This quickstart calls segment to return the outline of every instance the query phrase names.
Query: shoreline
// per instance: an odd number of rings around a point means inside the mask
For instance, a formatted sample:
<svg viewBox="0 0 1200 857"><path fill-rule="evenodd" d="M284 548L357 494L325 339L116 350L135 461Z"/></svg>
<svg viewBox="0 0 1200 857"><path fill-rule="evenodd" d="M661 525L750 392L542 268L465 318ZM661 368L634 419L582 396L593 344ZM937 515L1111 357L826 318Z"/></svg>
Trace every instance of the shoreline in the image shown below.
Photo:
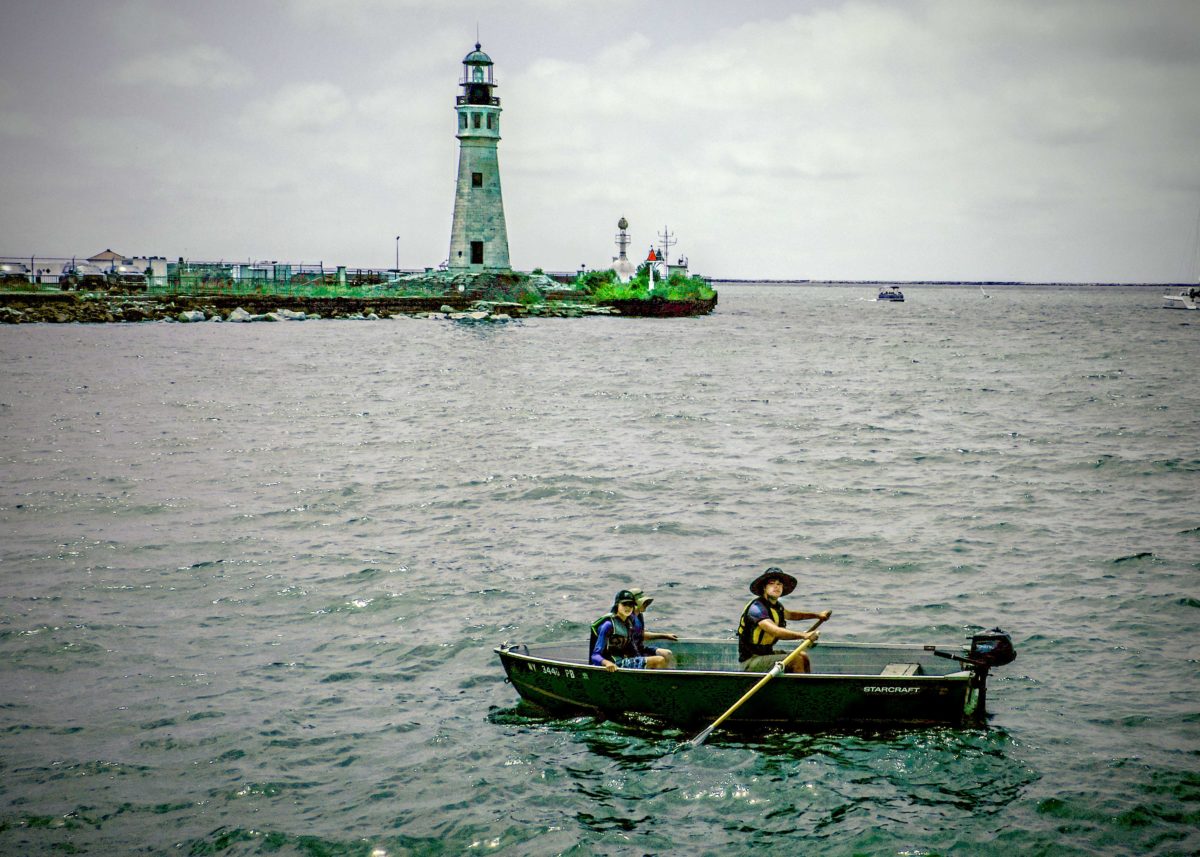
<svg viewBox="0 0 1200 857"><path fill-rule="evenodd" d="M708 301L668 301L664 300L591 302L558 295L538 304L482 300L468 293L434 296L323 297L272 295L153 295L119 292L0 292L0 323L125 323L151 321L193 322L230 321L234 322L339 319L431 318L470 322L503 322L526 318L575 318L587 316L680 317L709 314L716 305L716 297Z"/></svg>
<svg viewBox="0 0 1200 857"><path fill-rule="evenodd" d="M958 286L974 288L980 287L1007 288L1107 288L1118 287L1167 289L1193 287L1195 283L1143 283L1095 282L1091 283L1046 281L1042 282L1008 281L908 280L835 280L722 278L710 277L709 282L731 285L796 285L822 287L893 285L903 287L931 286L936 287L953 287Z"/></svg>

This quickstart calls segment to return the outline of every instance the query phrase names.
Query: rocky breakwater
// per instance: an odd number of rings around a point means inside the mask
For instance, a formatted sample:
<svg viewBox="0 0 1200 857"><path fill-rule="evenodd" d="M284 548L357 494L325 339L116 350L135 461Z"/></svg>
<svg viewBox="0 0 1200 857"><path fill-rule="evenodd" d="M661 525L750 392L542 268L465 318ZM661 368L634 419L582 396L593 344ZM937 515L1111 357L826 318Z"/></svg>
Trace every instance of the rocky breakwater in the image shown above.
<svg viewBox="0 0 1200 857"><path fill-rule="evenodd" d="M268 296L174 296L85 293L0 293L0 323L101 323L157 321L191 323L202 322L266 322L301 321L331 318L374 320L389 318L431 318L467 323L505 322L528 317L574 317L621 314L616 308L560 300L529 304L517 302L479 300L471 296L391 297L351 298Z"/></svg>
<svg viewBox="0 0 1200 857"><path fill-rule="evenodd" d="M635 317L662 318L672 318L687 317L710 314L717 304L717 296L715 292L711 298L696 298L673 300L656 295L646 299L609 299L601 303L623 315Z"/></svg>

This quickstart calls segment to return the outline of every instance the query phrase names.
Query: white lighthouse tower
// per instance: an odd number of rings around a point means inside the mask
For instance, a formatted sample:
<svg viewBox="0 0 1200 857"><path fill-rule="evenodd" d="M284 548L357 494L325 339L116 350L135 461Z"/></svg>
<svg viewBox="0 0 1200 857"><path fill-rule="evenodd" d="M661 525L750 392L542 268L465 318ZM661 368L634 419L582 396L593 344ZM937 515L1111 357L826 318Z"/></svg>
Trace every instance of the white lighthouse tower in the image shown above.
<svg viewBox="0 0 1200 857"><path fill-rule="evenodd" d="M481 272L511 270L498 162L497 145L499 141L500 99L494 95L493 62L477 42L474 50L463 59L464 74L460 84L464 93L456 97L460 152L448 268L453 271Z"/></svg>

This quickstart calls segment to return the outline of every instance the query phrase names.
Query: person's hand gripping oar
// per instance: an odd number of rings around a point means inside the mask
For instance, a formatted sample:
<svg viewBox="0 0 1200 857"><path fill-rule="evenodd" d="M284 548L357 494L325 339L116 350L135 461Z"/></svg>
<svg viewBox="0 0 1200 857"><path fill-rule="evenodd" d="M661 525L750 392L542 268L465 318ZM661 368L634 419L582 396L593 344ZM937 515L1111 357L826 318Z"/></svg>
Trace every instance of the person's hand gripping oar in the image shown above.
<svg viewBox="0 0 1200 857"><path fill-rule="evenodd" d="M815 635L802 641L797 647L782 660L775 664L768 673L726 711L709 726L691 740L679 746L683 749L690 749L701 745L713 731L773 678L786 669L789 664L816 641L817 629L829 617L823 616L809 628L806 633Z"/></svg>

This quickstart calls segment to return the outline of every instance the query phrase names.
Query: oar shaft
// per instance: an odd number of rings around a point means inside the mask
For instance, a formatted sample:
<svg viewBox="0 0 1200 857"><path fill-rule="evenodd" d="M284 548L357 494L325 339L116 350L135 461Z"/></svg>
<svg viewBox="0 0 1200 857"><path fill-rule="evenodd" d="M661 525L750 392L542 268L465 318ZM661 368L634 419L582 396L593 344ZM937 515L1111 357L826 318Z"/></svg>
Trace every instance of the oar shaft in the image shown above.
<svg viewBox="0 0 1200 857"><path fill-rule="evenodd" d="M811 646L811 640L805 640L798 646L783 660L775 664L769 672L725 712L705 730L705 736L716 728L734 713L764 685L780 673L784 671L793 658Z"/></svg>
<svg viewBox="0 0 1200 857"><path fill-rule="evenodd" d="M697 746L705 740L711 732L727 719L762 687L787 667L791 661L814 644L812 640L806 639L781 661L775 664L769 672L726 711L709 726L689 742L685 746L693 747ZM826 620L822 618L812 625L806 633L813 633Z"/></svg>

